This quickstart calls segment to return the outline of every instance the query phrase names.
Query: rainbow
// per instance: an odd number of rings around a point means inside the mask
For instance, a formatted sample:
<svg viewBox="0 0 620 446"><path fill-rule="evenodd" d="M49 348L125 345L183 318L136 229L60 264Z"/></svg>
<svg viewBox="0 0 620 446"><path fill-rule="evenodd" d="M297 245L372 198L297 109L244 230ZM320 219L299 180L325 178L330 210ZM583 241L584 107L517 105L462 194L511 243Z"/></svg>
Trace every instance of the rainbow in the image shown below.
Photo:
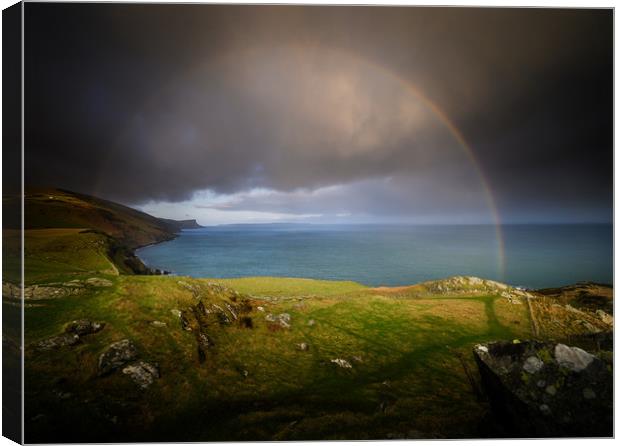
<svg viewBox="0 0 620 446"><path fill-rule="evenodd" d="M498 251L498 266L499 280L504 280L505 276L505 247L501 224L500 214L488 179L484 173L482 166L470 144L466 140L463 134L444 111L415 85L409 80L401 76L396 72L384 66L364 58L352 52L330 47L329 51L338 53L345 57L352 58L359 63L370 67L381 72L385 75L393 79L403 86L403 89L411 94L421 101L448 130L457 142L468 158L481 184L485 196L485 200L490 211L493 222Z"/></svg>

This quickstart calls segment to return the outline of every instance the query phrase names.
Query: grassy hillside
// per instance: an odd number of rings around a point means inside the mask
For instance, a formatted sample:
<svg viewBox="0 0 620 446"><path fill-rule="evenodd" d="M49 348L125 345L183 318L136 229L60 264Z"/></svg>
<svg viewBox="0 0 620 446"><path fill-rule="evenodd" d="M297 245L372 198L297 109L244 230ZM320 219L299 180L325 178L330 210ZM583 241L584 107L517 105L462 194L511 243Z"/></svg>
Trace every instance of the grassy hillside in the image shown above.
<svg viewBox="0 0 620 446"><path fill-rule="evenodd" d="M40 194L27 199L52 220L35 220L25 234L26 255L26 442L269 440L477 437L494 434L485 419L489 408L478 392L477 373L470 349L482 341L574 336L591 331L610 329L597 315L490 281L461 277L397 288L369 288L356 283L287 278L195 279L185 277L121 275L108 247L110 236L101 231L146 231L142 234L117 234L118 239L139 241L165 234L161 227L130 212L104 219L108 204L63 194L61 199ZM102 359L119 340L136 347L131 359L114 370L102 372ZM14 287L3 284L4 313L19 315ZM72 320L99 322L97 332L73 335ZM5 248L18 232L5 231ZM64 217L59 209L82 209Z"/></svg>
<svg viewBox="0 0 620 446"><path fill-rule="evenodd" d="M119 204L82 194L56 189L47 189L43 190L30 190L26 192L24 204L25 208L25 229L67 228L87 228L100 231L116 239L129 248L133 248L170 239L178 229L173 220L163 220ZM20 201L18 196L3 198L5 207L20 207ZM5 228L19 229L19 222L10 222Z"/></svg>

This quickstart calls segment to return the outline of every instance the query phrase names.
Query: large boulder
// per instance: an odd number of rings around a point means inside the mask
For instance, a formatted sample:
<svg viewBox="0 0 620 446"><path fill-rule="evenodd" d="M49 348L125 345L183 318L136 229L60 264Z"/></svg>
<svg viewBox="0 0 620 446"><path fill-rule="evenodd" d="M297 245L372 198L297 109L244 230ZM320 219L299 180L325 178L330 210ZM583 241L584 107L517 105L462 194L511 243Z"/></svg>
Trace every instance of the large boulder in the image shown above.
<svg viewBox="0 0 620 446"><path fill-rule="evenodd" d="M65 332L75 334L79 336L82 336L96 333L103 329L106 323L100 322L92 321L84 319L69 322L65 328Z"/></svg>
<svg viewBox="0 0 620 446"><path fill-rule="evenodd" d="M138 356L138 351L133 342L128 339L124 339L110 345L100 356L98 365L99 371L99 375L106 375L132 361Z"/></svg>
<svg viewBox="0 0 620 446"><path fill-rule="evenodd" d="M565 437L570 436L607 437L613 435L613 380L611 364L584 350L566 345L533 341L521 342L502 342L477 345L474 349L474 356L478 365L482 386L490 402L495 420L500 424L509 436L520 437Z"/></svg>

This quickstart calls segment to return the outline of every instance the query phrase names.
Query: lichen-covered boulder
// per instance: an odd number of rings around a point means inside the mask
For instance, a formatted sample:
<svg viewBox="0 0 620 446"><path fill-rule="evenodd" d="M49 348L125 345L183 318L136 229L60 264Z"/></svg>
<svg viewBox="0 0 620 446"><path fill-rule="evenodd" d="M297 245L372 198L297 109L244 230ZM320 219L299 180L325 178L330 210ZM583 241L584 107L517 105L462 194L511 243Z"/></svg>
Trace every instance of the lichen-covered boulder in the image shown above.
<svg viewBox="0 0 620 446"><path fill-rule="evenodd" d="M605 437L613 435L613 380L611 363L582 349L561 344L528 341L524 342L494 342L475 346L473 353L479 368L482 386L490 402L495 420L502 426L509 436L520 437L559 437L572 436Z"/></svg>
<svg viewBox="0 0 620 446"><path fill-rule="evenodd" d="M96 333L100 331L105 327L105 323L101 322L92 321L84 319L69 322L65 328L65 332L75 334L79 336L82 336Z"/></svg>
<svg viewBox="0 0 620 446"><path fill-rule="evenodd" d="M67 346L72 346L78 344L80 341L78 334L67 333L62 334L48 338L38 342L36 346L38 350L43 351L51 350L56 349Z"/></svg>
<svg viewBox="0 0 620 446"><path fill-rule="evenodd" d="M100 376L105 375L115 370L136 359L138 351L133 342L128 339L124 339L110 345L100 356L98 366Z"/></svg>
<svg viewBox="0 0 620 446"><path fill-rule="evenodd" d="M152 384L156 378L159 378L159 369L157 365L143 361L139 361L123 367L122 373L129 376L134 382L139 387L144 390Z"/></svg>

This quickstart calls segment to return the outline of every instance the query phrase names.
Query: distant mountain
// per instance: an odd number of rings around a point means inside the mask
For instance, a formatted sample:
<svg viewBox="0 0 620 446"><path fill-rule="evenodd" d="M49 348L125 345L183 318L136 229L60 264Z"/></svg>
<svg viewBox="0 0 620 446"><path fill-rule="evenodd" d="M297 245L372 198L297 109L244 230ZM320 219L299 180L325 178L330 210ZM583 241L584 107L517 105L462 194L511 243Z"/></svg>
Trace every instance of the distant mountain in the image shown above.
<svg viewBox="0 0 620 446"><path fill-rule="evenodd" d="M196 229L203 228L203 226L199 225L195 219L181 220L164 219L160 219L160 220L170 225L175 227L179 230L188 229Z"/></svg>

